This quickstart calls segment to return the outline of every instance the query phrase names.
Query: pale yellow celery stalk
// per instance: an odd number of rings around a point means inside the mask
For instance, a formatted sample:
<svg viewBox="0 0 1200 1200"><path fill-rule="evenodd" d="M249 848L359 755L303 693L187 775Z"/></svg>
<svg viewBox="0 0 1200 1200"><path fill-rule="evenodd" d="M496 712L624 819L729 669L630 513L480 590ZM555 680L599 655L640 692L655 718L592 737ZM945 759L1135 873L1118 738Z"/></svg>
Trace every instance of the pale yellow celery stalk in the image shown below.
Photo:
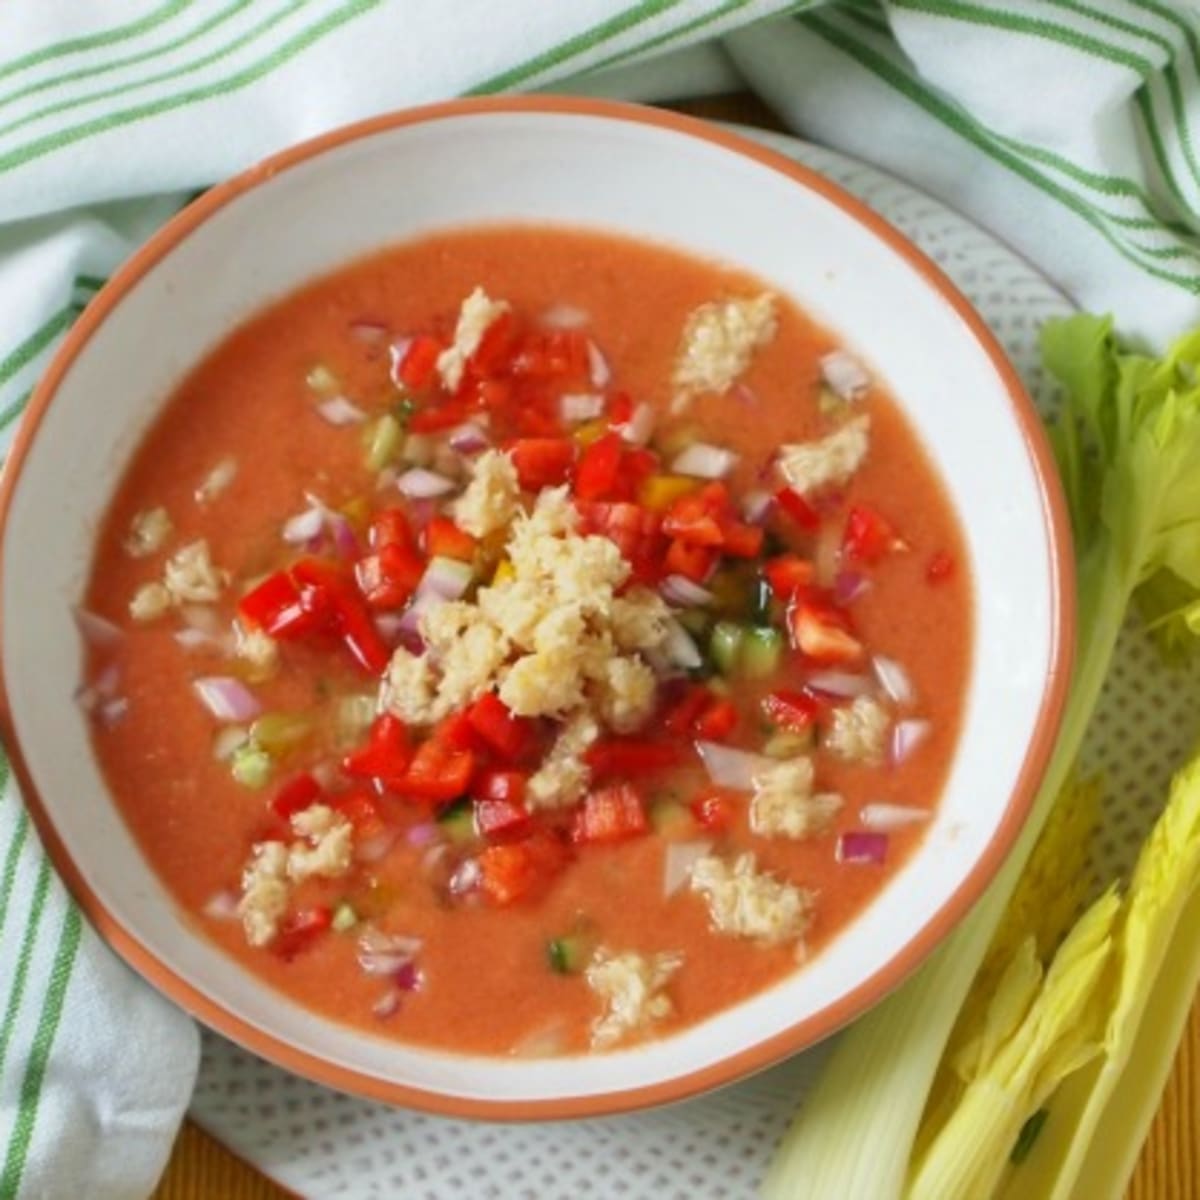
<svg viewBox="0 0 1200 1200"><path fill-rule="evenodd" d="M1200 960L1200 921L1185 919L1200 899L1200 760L1199 756L1174 777L1167 805L1141 852L1124 902L1116 939L1116 973L1106 990L1106 1022L1101 1056L1067 1080L1049 1104L1049 1118L1026 1160L1012 1171L1004 1197L1067 1200L1080 1195L1092 1200L1118 1195L1133 1163L1193 993Z"/></svg>
<svg viewBox="0 0 1200 1200"><path fill-rule="evenodd" d="M990 1197L1000 1180L1022 1127L1066 1077L1099 1054L1105 1014L1098 1000L1102 978L1113 952L1113 930L1121 904L1112 888L1074 925L1043 978L1032 936L1022 944L999 981L977 1037L960 1050L958 1068L967 1086L923 1156L914 1163L905 1200L945 1200L949 1197Z"/></svg>
<svg viewBox="0 0 1200 1200"><path fill-rule="evenodd" d="M1180 341L1162 361L1120 353L1112 342L1110 321L1082 315L1045 326L1042 351L1048 368L1067 386L1064 418L1052 434L1075 533L1078 593L1078 656L1068 703L1054 753L1028 821L1002 869L964 922L909 981L844 1035L781 1146L763 1187L768 1200L823 1200L837 1196L889 1200L901 1196L921 1117L946 1045L1032 847L1072 767L1100 691L1128 602L1139 587L1168 570L1193 598L1200 594L1200 385L1200 331Z"/></svg>

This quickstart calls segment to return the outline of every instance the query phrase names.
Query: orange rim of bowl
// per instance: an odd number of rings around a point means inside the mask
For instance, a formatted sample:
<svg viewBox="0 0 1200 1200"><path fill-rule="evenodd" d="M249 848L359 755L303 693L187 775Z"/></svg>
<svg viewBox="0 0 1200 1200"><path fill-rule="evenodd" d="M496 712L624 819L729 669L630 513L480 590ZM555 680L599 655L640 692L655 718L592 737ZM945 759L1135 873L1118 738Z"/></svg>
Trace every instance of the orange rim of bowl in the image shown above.
<svg viewBox="0 0 1200 1200"><path fill-rule="evenodd" d="M734 1081L811 1046L853 1020L900 984L965 914L1000 867L1024 823L1051 753L1065 702L1074 649L1075 605L1069 522L1054 463L1038 415L1015 370L977 312L937 266L871 209L816 172L737 134L685 116L630 104L573 97L501 97L450 101L378 116L326 133L266 159L196 199L146 242L111 278L76 321L38 385L17 434L0 486L0 596L11 503L40 424L77 355L142 276L210 217L254 187L329 150L393 129L478 114L554 114L630 122L701 140L765 166L838 207L906 261L954 311L989 358L1006 391L1040 489L1050 553L1052 616L1050 661L1034 733L1003 816L980 859L938 911L879 968L836 1001L774 1035L707 1066L654 1083L565 1098L493 1100L447 1094L384 1079L329 1062L239 1018L180 976L112 915L86 881L54 827L39 796L15 732L3 659L0 655L0 725L24 799L52 861L97 931L141 976L202 1022L269 1061L323 1084L372 1099L448 1116L501 1120L542 1120L598 1116L679 1101ZM3 611L0 606L0 648L3 644Z"/></svg>

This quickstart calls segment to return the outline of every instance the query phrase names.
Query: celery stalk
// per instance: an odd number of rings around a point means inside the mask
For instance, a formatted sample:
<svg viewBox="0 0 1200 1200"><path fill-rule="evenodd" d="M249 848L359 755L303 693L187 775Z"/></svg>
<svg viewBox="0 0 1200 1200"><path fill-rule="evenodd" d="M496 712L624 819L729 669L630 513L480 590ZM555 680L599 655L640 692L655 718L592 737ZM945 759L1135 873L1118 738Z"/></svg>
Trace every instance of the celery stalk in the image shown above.
<svg viewBox="0 0 1200 1200"><path fill-rule="evenodd" d="M832 1195L866 1196L880 1200L902 1196L923 1110L950 1036L1029 855L1076 758L1108 668L1120 626L1135 591L1148 582L1157 587L1164 575L1194 600L1200 586L1200 330L1179 341L1161 361L1119 352L1112 339L1111 320L1082 315L1046 325L1041 344L1046 365L1067 387L1064 413L1051 435L1072 517L1077 558L1079 652L1058 742L1029 819L1007 861L969 916L912 978L844 1035L782 1144L763 1187L767 1200L821 1200Z"/></svg>

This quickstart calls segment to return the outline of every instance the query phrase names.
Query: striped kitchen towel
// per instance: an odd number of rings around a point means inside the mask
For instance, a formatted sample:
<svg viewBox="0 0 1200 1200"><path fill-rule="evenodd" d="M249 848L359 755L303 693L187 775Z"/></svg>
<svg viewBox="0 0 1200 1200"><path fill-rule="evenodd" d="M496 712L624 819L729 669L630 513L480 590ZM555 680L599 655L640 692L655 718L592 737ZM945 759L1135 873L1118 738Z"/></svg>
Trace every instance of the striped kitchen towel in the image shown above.
<svg viewBox="0 0 1200 1200"><path fill-rule="evenodd" d="M9 0L0 7L0 451L63 332L113 268L192 193L277 149L345 122L400 106L458 95L547 87L649 99L752 86L801 134L875 161L963 210L1016 246L1087 308L1116 311L1122 328L1158 345L1200 317L1200 17L1194 0L808 0L578 0L556 5L530 0L76 0L71 5ZM89 932L49 867L11 785L0 800L0 1197L127 1197L147 1194L163 1163L195 1073L196 1041L189 1022L134 979Z"/></svg>

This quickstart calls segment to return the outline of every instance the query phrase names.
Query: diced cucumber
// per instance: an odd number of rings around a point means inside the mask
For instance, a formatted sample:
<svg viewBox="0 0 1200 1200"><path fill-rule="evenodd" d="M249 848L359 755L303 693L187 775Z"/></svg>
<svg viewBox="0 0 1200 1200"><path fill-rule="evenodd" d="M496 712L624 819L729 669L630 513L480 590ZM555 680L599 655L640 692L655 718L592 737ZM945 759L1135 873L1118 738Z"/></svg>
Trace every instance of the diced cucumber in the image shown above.
<svg viewBox="0 0 1200 1200"><path fill-rule="evenodd" d="M760 626L750 627L744 634L741 649L740 672L749 678L758 679L771 675L778 667L783 649L783 637L779 631L769 626Z"/></svg>
<svg viewBox="0 0 1200 1200"><path fill-rule="evenodd" d="M358 922L358 916L353 907L348 903L344 901L337 905L332 916L331 927L335 932L345 932L353 928Z"/></svg>
<svg viewBox="0 0 1200 1200"><path fill-rule="evenodd" d="M236 782L247 788L257 790L266 786L272 775L272 760L270 755L252 741L247 741L235 750L231 759L231 773Z"/></svg>
<svg viewBox="0 0 1200 1200"><path fill-rule="evenodd" d="M438 815L437 822L452 843L461 844L474 840L477 836L475 825L473 805L470 799L463 798L450 805Z"/></svg>
<svg viewBox="0 0 1200 1200"><path fill-rule="evenodd" d="M591 939L579 934L575 934L552 939L546 944L546 956L548 964L555 973L566 975L579 973L586 967L592 956L593 950Z"/></svg>
<svg viewBox="0 0 1200 1200"><path fill-rule="evenodd" d="M709 642L709 654L717 668L724 675L730 675L736 668L745 634L743 627L731 621L719 621L712 629Z"/></svg>
<svg viewBox="0 0 1200 1200"><path fill-rule="evenodd" d="M756 578L751 585L751 619L755 625L765 625L770 624L774 599L772 590L765 578Z"/></svg>
<svg viewBox="0 0 1200 1200"><path fill-rule="evenodd" d="M304 742L313 732L313 721L309 716L299 713L280 711L265 713L255 720L250 729L250 740L269 754L284 754Z"/></svg>
<svg viewBox="0 0 1200 1200"><path fill-rule="evenodd" d="M651 825L657 834L667 840L685 839L694 835L695 827L690 811L685 805L674 799L661 799L651 803L648 814Z"/></svg>
<svg viewBox="0 0 1200 1200"><path fill-rule="evenodd" d="M811 749L814 731L810 730L804 733L787 730L779 730L770 735L763 746L763 755L777 759L789 759L806 753Z"/></svg>
<svg viewBox="0 0 1200 1200"><path fill-rule="evenodd" d="M305 377L305 381L310 390L318 396L327 397L334 395L340 390L340 383L337 376L329 367L322 363L318 363L309 370Z"/></svg>
<svg viewBox="0 0 1200 1200"><path fill-rule="evenodd" d="M679 611L675 617L694 638L703 639L707 637L711 621L710 617L701 607Z"/></svg>
<svg viewBox="0 0 1200 1200"><path fill-rule="evenodd" d="M386 414L367 427L365 439L366 450L365 461L366 468L372 472L379 472L394 459L401 446L403 432L399 421L391 414Z"/></svg>

